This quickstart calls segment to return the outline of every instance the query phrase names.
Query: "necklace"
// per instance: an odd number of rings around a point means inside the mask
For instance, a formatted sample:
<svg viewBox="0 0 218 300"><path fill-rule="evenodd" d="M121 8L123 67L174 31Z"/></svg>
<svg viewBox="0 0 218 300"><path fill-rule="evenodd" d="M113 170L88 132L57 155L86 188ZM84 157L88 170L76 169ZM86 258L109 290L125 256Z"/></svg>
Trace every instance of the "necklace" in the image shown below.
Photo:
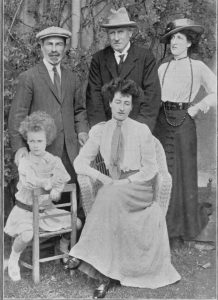
<svg viewBox="0 0 218 300"><path fill-rule="evenodd" d="M178 127L182 125L185 120L188 113L188 111L189 105L185 111L184 117L179 121L181 122L176 123L172 123L168 118L164 102L163 104L164 112L166 120L168 124L174 127ZM192 63L190 58L189 56L189 60L191 75L191 83L189 97L188 104L191 104L190 103L192 93L193 83L193 72ZM162 81L162 89L163 87L164 81L166 73L172 60L170 60L165 70ZM180 58L180 60L186 58L185 56L184 58Z"/></svg>

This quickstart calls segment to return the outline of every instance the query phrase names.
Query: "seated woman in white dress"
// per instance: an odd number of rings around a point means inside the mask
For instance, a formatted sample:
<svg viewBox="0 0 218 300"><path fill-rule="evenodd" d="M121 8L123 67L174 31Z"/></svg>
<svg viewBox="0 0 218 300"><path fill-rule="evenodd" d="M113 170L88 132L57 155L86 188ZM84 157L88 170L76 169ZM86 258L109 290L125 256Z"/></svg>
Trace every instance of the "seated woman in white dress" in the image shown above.
<svg viewBox="0 0 218 300"><path fill-rule="evenodd" d="M94 290L94 298L103 298L109 287L112 278L125 286L153 289L180 281L180 276L171 264L169 243L164 213L158 203L153 201L153 193L152 184L158 171L156 159L154 138L147 125L138 122L127 117L134 105L134 101L139 94L139 89L133 80L116 79L103 87L103 91L108 94L113 119L95 125L90 131L89 138L74 162L74 166L77 173L87 175L102 182L102 186L98 192L94 203L88 216L78 243L71 249L68 264L68 268L76 268L80 263L80 270L83 264L90 266L89 275L93 274L90 269L95 270L95 274L101 274L100 286ZM93 161L99 151L103 158L106 166L109 170L110 176L104 175L90 166L90 162Z"/></svg>

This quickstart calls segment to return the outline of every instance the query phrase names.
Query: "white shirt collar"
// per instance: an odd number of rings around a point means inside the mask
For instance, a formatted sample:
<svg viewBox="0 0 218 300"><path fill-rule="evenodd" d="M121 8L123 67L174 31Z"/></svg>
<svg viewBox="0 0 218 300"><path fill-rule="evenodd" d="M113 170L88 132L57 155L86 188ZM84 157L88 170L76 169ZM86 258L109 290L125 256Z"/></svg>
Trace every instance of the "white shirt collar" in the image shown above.
<svg viewBox="0 0 218 300"><path fill-rule="evenodd" d="M125 48L124 48L122 52L119 52L115 50L114 51L115 58L118 64L120 60L120 57L118 56L123 55L124 55L124 59L123 60L124 62L128 54L128 51L131 45L130 42L129 42Z"/></svg>
<svg viewBox="0 0 218 300"><path fill-rule="evenodd" d="M53 69L53 65L51 64L47 61L45 60L47 59L43 58L43 62L45 65L48 71L50 76L52 79L53 82L53 75L54 77L53 72L54 74ZM60 63L56 65L57 71L60 77L61 77L61 74Z"/></svg>

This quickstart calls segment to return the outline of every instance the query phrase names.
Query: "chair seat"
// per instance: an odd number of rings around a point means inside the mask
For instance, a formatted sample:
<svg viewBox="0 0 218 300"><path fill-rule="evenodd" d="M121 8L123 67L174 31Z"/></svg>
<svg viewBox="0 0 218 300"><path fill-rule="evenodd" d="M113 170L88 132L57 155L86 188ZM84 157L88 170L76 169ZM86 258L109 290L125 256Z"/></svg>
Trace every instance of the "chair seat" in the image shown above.
<svg viewBox="0 0 218 300"><path fill-rule="evenodd" d="M70 192L70 203L58 204L54 206L58 208L70 207L70 211L64 211L60 213L54 214L50 216L44 216L39 213L39 203L38 198L40 194L40 189L33 189L34 198L33 207L33 240L31 244L32 252L32 265L21 259L21 264L25 267L32 269L32 274L34 283L39 283L40 279L40 263L42 263L67 257L67 254L62 253L57 255L57 252L53 255L41 258L40 257L41 241L43 242L48 241L47 245L43 245L45 246L41 248L46 248L48 245L53 246L49 239L56 236L60 236L65 233L71 233L70 243L72 247L76 243L76 239L77 207L76 184L67 184L64 189L62 193ZM42 219L60 216L61 215L71 215L71 226L66 228L61 229L56 231L45 231L40 229L39 224L40 219ZM54 250L56 246L56 243L54 243Z"/></svg>

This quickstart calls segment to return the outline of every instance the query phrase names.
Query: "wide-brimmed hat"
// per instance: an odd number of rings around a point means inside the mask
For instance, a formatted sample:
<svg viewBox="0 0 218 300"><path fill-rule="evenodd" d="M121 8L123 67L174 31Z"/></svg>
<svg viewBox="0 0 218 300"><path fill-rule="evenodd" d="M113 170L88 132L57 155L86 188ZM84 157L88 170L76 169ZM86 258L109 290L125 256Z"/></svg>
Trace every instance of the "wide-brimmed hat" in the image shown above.
<svg viewBox="0 0 218 300"><path fill-rule="evenodd" d="M117 10L111 9L110 14L107 19L107 23L101 24L101 27L106 28L112 28L129 27L137 27L137 26L136 22L132 21L130 21L127 11L125 7L122 7Z"/></svg>
<svg viewBox="0 0 218 300"><path fill-rule="evenodd" d="M70 38L72 34L71 33L71 32L66 29L59 27L51 26L53 27L49 27L39 32L36 36L36 38L40 40L45 38L55 36L59 37Z"/></svg>
<svg viewBox="0 0 218 300"><path fill-rule="evenodd" d="M204 30L204 28L200 25L195 24L193 20L185 18L181 19L178 19L171 22L167 25L164 35L160 38L160 42L163 43L169 43L169 37L173 34L185 29L192 31L197 34L202 34Z"/></svg>

